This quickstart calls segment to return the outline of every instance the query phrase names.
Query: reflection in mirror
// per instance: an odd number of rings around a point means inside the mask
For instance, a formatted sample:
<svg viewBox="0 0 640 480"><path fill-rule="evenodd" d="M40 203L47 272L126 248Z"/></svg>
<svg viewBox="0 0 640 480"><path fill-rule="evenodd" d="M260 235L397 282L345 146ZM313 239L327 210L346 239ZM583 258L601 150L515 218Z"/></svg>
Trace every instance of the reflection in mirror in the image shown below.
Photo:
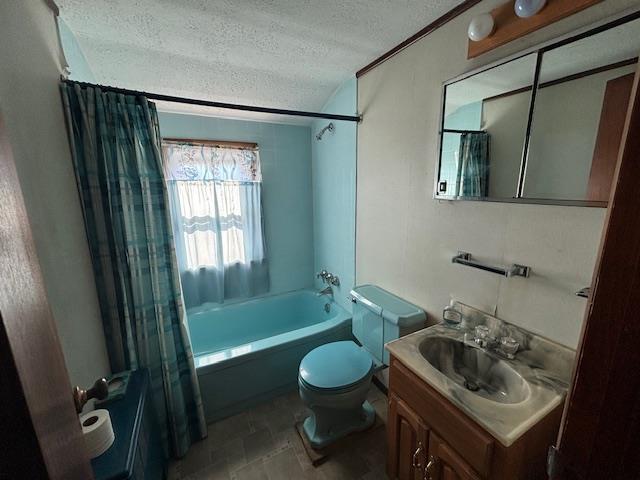
<svg viewBox="0 0 640 480"><path fill-rule="evenodd" d="M624 123L640 45L640 19L625 24L548 51L543 54L532 122L523 192L523 198L607 202Z"/></svg>
<svg viewBox="0 0 640 480"><path fill-rule="evenodd" d="M443 198L487 198L502 199L515 197L527 124L530 98L536 63L536 54L530 54L507 63L489 69L445 86L445 99L440 161L436 196Z"/></svg>

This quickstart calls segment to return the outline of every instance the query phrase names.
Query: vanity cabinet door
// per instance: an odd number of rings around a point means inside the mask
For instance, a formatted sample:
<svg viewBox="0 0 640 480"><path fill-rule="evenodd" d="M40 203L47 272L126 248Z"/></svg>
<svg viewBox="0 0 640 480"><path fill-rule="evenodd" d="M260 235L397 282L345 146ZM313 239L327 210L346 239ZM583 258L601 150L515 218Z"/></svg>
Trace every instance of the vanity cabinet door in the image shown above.
<svg viewBox="0 0 640 480"><path fill-rule="evenodd" d="M480 480L480 478L469 464L468 464L446 443L436 435L431 433L429 439L428 459L426 464L425 477L426 480Z"/></svg>
<svg viewBox="0 0 640 480"><path fill-rule="evenodd" d="M423 480L423 473L428 451L428 432L424 423L416 413L411 409L396 395L391 394L389 400L388 420L387 425L389 446L387 468L389 478L393 480Z"/></svg>

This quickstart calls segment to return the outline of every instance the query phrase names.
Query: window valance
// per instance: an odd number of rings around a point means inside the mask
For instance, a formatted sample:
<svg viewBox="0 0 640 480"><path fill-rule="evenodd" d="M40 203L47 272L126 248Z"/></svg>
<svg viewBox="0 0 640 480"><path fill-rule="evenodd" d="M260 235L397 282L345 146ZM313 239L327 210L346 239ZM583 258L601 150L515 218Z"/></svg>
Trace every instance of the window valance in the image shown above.
<svg viewBox="0 0 640 480"><path fill-rule="evenodd" d="M259 153L258 149L238 148L232 148L203 144L165 142L163 146L164 167L166 180L183 181L209 180L235 182L262 182Z"/></svg>

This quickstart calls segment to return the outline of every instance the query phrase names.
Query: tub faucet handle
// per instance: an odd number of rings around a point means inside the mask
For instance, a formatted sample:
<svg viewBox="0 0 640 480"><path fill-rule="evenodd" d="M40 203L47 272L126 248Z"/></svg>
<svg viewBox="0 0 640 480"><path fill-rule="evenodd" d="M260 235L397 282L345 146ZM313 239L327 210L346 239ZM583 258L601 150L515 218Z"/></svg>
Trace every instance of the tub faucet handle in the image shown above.
<svg viewBox="0 0 640 480"><path fill-rule="evenodd" d="M340 282L338 276L330 273L327 276L327 283L331 285L338 286L340 285Z"/></svg>
<svg viewBox="0 0 640 480"><path fill-rule="evenodd" d="M326 281L326 279L329 274L330 273L326 270L324 269L322 270L316 274L316 278L321 279L323 279L323 281Z"/></svg>

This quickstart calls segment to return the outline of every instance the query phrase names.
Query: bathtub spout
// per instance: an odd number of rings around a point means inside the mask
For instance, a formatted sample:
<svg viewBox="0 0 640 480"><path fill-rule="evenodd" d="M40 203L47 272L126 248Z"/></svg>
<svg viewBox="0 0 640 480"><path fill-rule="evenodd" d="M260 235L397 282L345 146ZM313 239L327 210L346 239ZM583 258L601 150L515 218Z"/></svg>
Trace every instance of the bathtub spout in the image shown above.
<svg viewBox="0 0 640 480"><path fill-rule="evenodd" d="M316 293L316 296L321 297L319 296L327 295L333 297L333 293L332 288L331 286L328 286Z"/></svg>

